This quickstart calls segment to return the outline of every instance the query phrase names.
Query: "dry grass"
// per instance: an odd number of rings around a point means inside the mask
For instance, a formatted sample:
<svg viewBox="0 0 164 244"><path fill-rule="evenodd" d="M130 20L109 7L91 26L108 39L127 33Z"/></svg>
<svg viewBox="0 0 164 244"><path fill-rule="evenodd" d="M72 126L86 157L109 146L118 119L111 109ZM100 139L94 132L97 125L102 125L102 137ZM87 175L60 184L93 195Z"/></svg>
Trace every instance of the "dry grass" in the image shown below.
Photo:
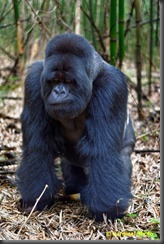
<svg viewBox="0 0 164 244"><path fill-rule="evenodd" d="M116 220L114 224L106 220L105 215L103 223L98 223L88 217L88 213L86 209L79 201L73 202L66 201L64 202L58 200L49 211L35 212L25 215L18 210L19 194L15 186L8 181L3 179L0 180L0 239L3 240L127 240L147 240L160 238L160 153L147 153L133 153L132 157L133 167L133 185L132 192L134 197L124 218L120 220ZM138 122L134 96L130 98L129 106L134 118L134 124L137 137L136 149L155 149L160 147L159 136L159 91L155 91L149 99L154 105L153 110L145 102L145 121ZM1 150L0 155L0 160L18 157L17 163L19 161L21 153L21 139L20 122L16 120L3 118L0 115L0 146L14 147L11 151ZM22 109L22 101L4 100L0 102L0 108L3 113L12 117L19 117ZM16 166L4 167L0 167L0 171L7 169L14 172ZM147 119L150 114L153 121ZM131 95L134 93L131 90ZM19 91L19 94L23 92Z"/></svg>

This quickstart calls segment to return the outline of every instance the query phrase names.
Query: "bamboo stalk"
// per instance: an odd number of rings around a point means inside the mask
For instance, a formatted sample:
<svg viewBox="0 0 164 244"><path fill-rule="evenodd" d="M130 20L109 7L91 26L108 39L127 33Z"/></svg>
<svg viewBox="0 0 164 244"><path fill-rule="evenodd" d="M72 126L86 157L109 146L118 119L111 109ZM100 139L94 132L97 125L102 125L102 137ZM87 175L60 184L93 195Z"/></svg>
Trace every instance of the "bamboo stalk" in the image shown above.
<svg viewBox="0 0 164 244"><path fill-rule="evenodd" d="M116 25L117 19L117 0L111 0L111 4L110 17L110 63L113 65L117 64L116 63L116 57L117 41L117 23Z"/></svg>
<svg viewBox="0 0 164 244"><path fill-rule="evenodd" d="M150 0L150 35L149 39L150 37L149 46L149 69L148 80L149 86L148 95L150 96L152 93L152 87L151 89L152 81L152 66L153 50L153 0Z"/></svg>
<svg viewBox="0 0 164 244"><path fill-rule="evenodd" d="M88 7L88 2L86 1L82 1L81 7L82 13L83 28L83 32L85 37L89 40L91 40L91 36L90 33L87 28L88 24L88 19L85 13L87 11Z"/></svg>
<svg viewBox="0 0 164 244"><path fill-rule="evenodd" d="M124 57L124 0L119 0L119 66L120 70L122 66L122 62Z"/></svg>
<svg viewBox="0 0 164 244"><path fill-rule="evenodd" d="M97 18L98 22L97 20L97 26L98 26L101 33L103 33L104 29L104 18L103 20L104 16L104 11L105 1L103 0L98 0L97 7L98 11L97 15L98 14Z"/></svg>
<svg viewBox="0 0 164 244"><path fill-rule="evenodd" d="M14 13L16 28L16 32L17 48L17 54L19 59L18 64L19 71L20 77L21 79L22 77L24 68L23 55L24 50L23 49L23 45L22 32L19 13L19 6L20 2L17 0L13 0Z"/></svg>
<svg viewBox="0 0 164 244"><path fill-rule="evenodd" d="M156 23L156 31L155 40L155 44L158 48L159 44L159 35L158 31L159 27L159 15L160 15L159 11L160 13L159 9L160 11L159 4L159 0L157 0L157 19L158 19Z"/></svg>
<svg viewBox="0 0 164 244"><path fill-rule="evenodd" d="M94 23L96 18L95 17L96 14L94 6L94 2L91 0L89 0L89 14L92 21L92 23L90 22L91 30L92 36L91 34L92 38L92 42L94 47L96 48L96 41L95 32L93 28L92 29L92 25L93 21Z"/></svg>
<svg viewBox="0 0 164 244"><path fill-rule="evenodd" d="M89 22L90 22L92 27L95 31L97 33L98 39L99 42L101 47L104 52L106 51L106 47L105 47L103 39L99 29L96 25L92 18L91 17L88 13L87 10L84 9L82 5L81 9L83 13L87 18ZM90 32L88 31L86 32L87 36L91 37L91 38L87 38L88 40L92 40L92 38Z"/></svg>
<svg viewBox="0 0 164 244"><path fill-rule="evenodd" d="M131 4L130 9L129 16L126 22L126 27L124 35L126 37L127 34L130 28L130 23L132 18L134 6L134 1L132 1Z"/></svg>

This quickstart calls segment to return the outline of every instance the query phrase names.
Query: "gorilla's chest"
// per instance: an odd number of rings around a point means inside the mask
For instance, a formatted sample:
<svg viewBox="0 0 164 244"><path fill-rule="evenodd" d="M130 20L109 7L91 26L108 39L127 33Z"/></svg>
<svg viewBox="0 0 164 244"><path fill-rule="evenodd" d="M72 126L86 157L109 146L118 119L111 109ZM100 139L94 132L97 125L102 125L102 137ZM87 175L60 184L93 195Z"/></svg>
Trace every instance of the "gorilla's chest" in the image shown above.
<svg viewBox="0 0 164 244"><path fill-rule="evenodd" d="M86 112L82 112L81 114L74 118L70 119L63 119L59 121L58 120L58 125L57 127L58 129L55 134L57 136L56 139L57 145L58 143L59 156L63 156L72 164L83 167L83 163L79 154L79 143L81 140L86 131L85 124Z"/></svg>
<svg viewBox="0 0 164 244"><path fill-rule="evenodd" d="M84 131L83 132L73 131L72 133L70 132L67 134L68 136L69 137L65 136L65 132L63 137L63 133L62 133L56 137L55 138L55 143L57 147L57 152L58 156L62 158L62 157L66 158L68 162L74 165L82 167L86 167L85 166L84 160L80 157L79 146L79 144L78 146L80 140L83 135ZM78 140L77 138L78 136Z"/></svg>
<svg viewBox="0 0 164 244"><path fill-rule="evenodd" d="M71 119L64 119L60 120L60 128L61 134L66 141L68 141L68 143L75 144L79 141L84 131L85 127L85 114L83 111L83 113L76 117Z"/></svg>

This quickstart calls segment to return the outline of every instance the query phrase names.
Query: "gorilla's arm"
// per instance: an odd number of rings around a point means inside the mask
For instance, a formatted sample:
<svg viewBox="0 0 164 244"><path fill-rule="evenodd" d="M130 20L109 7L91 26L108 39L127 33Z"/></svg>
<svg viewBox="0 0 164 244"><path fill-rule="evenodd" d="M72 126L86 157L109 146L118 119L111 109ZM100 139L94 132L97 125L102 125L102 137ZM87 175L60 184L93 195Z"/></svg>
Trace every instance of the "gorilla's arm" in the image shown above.
<svg viewBox="0 0 164 244"><path fill-rule="evenodd" d="M51 205L53 198L56 193L58 186L58 181L54 169L55 145L51 139L52 133L51 120L48 116L45 111L43 102L41 98L40 91L40 77L43 67L43 62L37 62L32 65L29 71L25 81L25 96L23 112L21 117L22 121L23 143L23 156L21 164L17 171L18 181L18 187L22 196L22 204L23 209L27 210L31 208L43 190L47 183L48 187L45 192L37 206L37 209L40 210L47 205Z"/></svg>
<svg viewBox="0 0 164 244"><path fill-rule="evenodd" d="M131 182L129 174L125 166L121 153L125 123L127 114L127 95L128 97L127 87L124 75L119 71L113 67L104 63L104 67L102 68L93 84L93 94L88 111L89 115L86 122L87 130L87 134L82 139L79 144L79 149L81 153L81 156L85 158L88 166L88 170L89 184L81 191L81 196L83 203L87 205L90 211L95 215L97 220L102 220L104 212L108 217L113 220L118 217L122 217L128 206L129 200L132 197L130 192Z"/></svg>

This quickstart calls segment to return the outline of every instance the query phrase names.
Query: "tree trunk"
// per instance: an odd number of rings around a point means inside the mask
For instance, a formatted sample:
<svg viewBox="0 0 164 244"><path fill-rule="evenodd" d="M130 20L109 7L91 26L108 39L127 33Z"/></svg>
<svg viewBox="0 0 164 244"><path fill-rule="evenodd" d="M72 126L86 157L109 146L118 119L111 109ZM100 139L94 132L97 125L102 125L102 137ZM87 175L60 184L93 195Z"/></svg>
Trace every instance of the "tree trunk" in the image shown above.
<svg viewBox="0 0 164 244"><path fill-rule="evenodd" d="M135 15L136 25L136 60L137 78L137 87L138 105L138 111L139 119L141 120L143 119L142 106L141 96L142 92L141 79L142 79L141 74L142 67L141 60L141 33L140 29L141 15L140 11L141 7L141 5L140 7L141 1L139 0L134 0Z"/></svg>
<svg viewBox="0 0 164 244"><path fill-rule="evenodd" d="M80 25L81 25L80 20L81 22L81 0L76 0L75 9L75 33L77 34L81 34Z"/></svg>

